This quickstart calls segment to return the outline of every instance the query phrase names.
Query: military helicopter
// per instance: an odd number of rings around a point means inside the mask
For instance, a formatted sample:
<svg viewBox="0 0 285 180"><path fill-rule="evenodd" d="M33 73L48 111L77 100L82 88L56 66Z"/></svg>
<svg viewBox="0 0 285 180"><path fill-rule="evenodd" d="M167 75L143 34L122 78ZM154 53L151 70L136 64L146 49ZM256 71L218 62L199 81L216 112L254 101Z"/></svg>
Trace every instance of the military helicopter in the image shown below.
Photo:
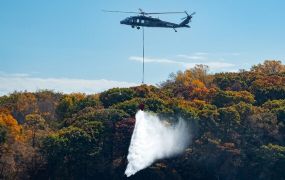
<svg viewBox="0 0 285 180"><path fill-rule="evenodd" d="M190 28L190 26L188 25L191 20L193 15L197 13L193 12L190 16L186 11L182 12L169 12L149 13L145 12L141 9L139 9L139 12L133 12L119 11L115 11L103 10L104 12L121 13L138 14L140 15L128 17L121 21L119 22L122 24L129 25L133 28L141 29L139 28L142 27L152 27L169 28L173 28L175 32L177 32L176 28ZM186 17L182 18L183 21L182 22L178 24L170 22L160 20L159 18L155 18L147 15L167 14L182 14L180 13L186 14Z"/></svg>

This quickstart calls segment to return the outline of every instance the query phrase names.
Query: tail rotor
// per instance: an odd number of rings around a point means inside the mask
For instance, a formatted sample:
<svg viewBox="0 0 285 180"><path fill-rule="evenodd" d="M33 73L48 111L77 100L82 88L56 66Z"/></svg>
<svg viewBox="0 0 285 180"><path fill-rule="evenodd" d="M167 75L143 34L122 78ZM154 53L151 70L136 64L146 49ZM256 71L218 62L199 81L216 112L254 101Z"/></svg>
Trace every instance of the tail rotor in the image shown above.
<svg viewBox="0 0 285 180"><path fill-rule="evenodd" d="M183 18L181 18L181 20L185 20L185 19L189 18L190 22L192 17L192 16L196 14L196 12L194 12L189 15L186 10L185 13L187 16Z"/></svg>
<svg viewBox="0 0 285 180"><path fill-rule="evenodd" d="M196 14L195 12L194 12L189 15L186 11L184 12L187 16L181 19L184 20L178 25L181 27L189 27L187 28L191 27L188 25L190 21L191 23L192 16Z"/></svg>

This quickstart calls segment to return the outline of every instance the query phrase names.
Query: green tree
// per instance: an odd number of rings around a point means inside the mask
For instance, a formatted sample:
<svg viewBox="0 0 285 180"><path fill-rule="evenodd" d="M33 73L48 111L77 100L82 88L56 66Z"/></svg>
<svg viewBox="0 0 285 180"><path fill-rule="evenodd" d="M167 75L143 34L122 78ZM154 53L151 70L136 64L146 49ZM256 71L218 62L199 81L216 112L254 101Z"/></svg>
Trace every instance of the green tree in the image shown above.
<svg viewBox="0 0 285 180"><path fill-rule="evenodd" d="M248 169L249 167L255 176L256 177L260 179L285 179L284 169L285 165L285 147L275 144L268 143L270 144L264 145L263 145L255 150L255 155L253 156L253 160L254 162L249 163Z"/></svg>
<svg viewBox="0 0 285 180"><path fill-rule="evenodd" d="M212 103L218 107L223 107L232 105L237 104L241 102L250 103L248 104L253 104L255 101L254 97L250 92L244 91L238 91L240 92L232 91L223 91L219 90L213 95L212 99Z"/></svg>
<svg viewBox="0 0 285 180"><path fill-rule="evenodd" d="M253 81L255 81L259 76L258 74L251 72L247 72L231 73L228 72L224 73L218 73L214 75L214 79L213 80L214 84L222 90L242 91L244 90L249 91L249 89Z"/></svg>
<svg viewBox="0 0 285 180"><path fill-rule="evenodd" d="M129 114L132 117L137 113L139 104L143 103L145 105L145 109L146 111L150 111L158 113L164 113L171 112L171 110L166 102L159 98L134 98L134 99L116 104L117 105L112 106L113 108L122 110Z"/></svg>
<svg viewBox="0 0 285 180"><path fill-rule="evenodd" d="M0 146L6 142L7 140L7 129L5 127L5 125L4 127L1 123L0 126Z"/></svg>
<svg viewBox="0 0 285 180"><path fill-rule="evenodd" d="M104 168L103 163L100 159L100 154L102 150L103 143L102 142L103 126L101 122L91 122L80 128L71 126L67 128L62 129L57 133L48 137L43 141L43 145L42 152L47 159L49 175L50 178L73 179L88 179L96 177L96 173L100 173L100 169Z"/></svg>
<svg viewBox="0 0 285 180"><path fill-rule="evenodd" d="M133 89L127 88L115 88L111 89L101 93L99 99L100 97L100 101L103 103L104 107L108 107L115 104L129 100L133 98L135 94L135 91Z"/></svg>
<svg viewBox="0 0 285 180"><path fill-rule="evenodd" d="M63 96L60 101L56 109L56 112L60 119L67 118L65 117L70 117L72 113L74 113L76 109L78 103L85 98L85 94L78 93L74 93L72 94Z"/></svg>
<svg viewBox="0 0 285 180"><path fill-rule="evenodd" d="M265 76L258 79L253 82L251 88L250 86L250 90L255 97L258 104L261 104L269 100L281 99L285 99L285 77L284 77L277 75L272 75L268 76Z"/></svg>
<svg viewBox="0 0 285 180"><path fill-rule="evenodd" d="M229 141L229 140L232 141L237 137L234 136L238 133L235 132L238 130L240 122L240 116L237 110L233 107L229 107L225 108L222 108L218 109L219 117L220 121L220 125L221 131L225 132L222 134L224 140Z"/></svg>
<svg viewBox="0 0 285 180"><path fill-rule="evenodd" d="M264 108L269 109L272 113L276 113L278 120L285 123L285 100L281 99L283 100L272 100L272 101L270 100L266 102L261 106Z"/></svg>

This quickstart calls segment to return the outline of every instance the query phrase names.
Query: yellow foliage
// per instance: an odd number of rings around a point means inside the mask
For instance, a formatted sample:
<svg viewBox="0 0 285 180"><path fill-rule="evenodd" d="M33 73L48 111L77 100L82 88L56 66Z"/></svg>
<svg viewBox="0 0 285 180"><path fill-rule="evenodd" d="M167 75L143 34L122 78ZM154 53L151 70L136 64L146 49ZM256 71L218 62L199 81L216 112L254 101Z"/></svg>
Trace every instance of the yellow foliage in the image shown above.
<svg viewBox="0 0 285 180"><path fill-rule="evenodd" d="M17 104L17 111L31 113L29 112L36 111L36 103L37 101L35 96L33 95L35 94L29 93L20 93L17 102L16 106Z"/></svg>
<svg viewBox="0 0 285 180"><path fill-rule="evenodd" d="M192 86L193 84L194 88L205 88L205 84L199 80L197 79L196 79L192 81Z"/></svg>
<svg viewBox="0 0 285 180"><path fill-rule="evenodd" d="M3 111L0 111L0 124L8 129L8 133L13 140L18 140L16 141L22 140L21 134L22 128L18 123L13 117L12 115L7 112Z"/></svg>
<svg viewBox="0 0 285 180"><path fill-rule="evenodd" d="M186 70L185 72L178 72L176 77L176 81L180 84L181 84L186 87L190 86L191 85L192 75L190 70Z"/></svg>
<svg viewBox="0 0 285 180"><path fill-rule="evenodd" d="M77 102L85 98L86 96L85 94L81 93L73 93L68 95L67 95L64 97L64 101L71 106L72 106Z"/></svg>
<svg viewBox="0 0 285 180"><path fill-rule="evenodd" d="M69 96L76 99L77 100L81 100L85 98L87 96L83 93L71 93Z"/></svg>

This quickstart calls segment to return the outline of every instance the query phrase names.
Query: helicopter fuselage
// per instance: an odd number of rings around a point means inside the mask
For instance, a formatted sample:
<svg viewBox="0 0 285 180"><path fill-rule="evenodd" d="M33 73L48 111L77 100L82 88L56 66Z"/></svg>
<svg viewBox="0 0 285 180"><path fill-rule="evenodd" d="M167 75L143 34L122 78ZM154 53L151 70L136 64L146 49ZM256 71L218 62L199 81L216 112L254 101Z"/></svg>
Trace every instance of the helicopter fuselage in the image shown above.
<svg viewBox="0 0 285 180"><path fill-rule="evenodd" d="M133 27L133 28L136 27L139 29L139 27L158 27L167 28L171 28L175 29L176 28L180 28L184 27L189 28L190 26L186 24L178 24L165 21L159 20L161 19L145 16L140 15L138 16L132 16L125 19L119 22L122 24L129 25Z"/></svg>

